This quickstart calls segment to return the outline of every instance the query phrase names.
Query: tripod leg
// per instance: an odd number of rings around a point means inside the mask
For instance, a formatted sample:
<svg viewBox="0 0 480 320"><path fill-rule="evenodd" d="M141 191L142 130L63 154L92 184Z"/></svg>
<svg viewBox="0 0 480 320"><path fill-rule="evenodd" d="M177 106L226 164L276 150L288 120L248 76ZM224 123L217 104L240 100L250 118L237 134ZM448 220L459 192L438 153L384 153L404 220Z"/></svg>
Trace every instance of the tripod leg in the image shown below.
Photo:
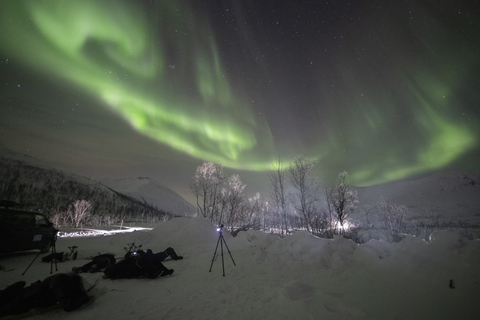
<svg viewBox="0 0 480 320"><path fill-rule="evenodd" d="M225 248L226 247L229 254L231 258L234 265L235 266L236 266L235 262L228 247L226 242L224 238L223 237L222 235L222 239L225 244Z"/></svg>
<svg viewBox="0 0 480 320"><path fill-rule="evenodd" d="M22 274L22 276L24 275L36 259L40 254L42 252L39 252L28 266Z"/></svg>
<svg viewBox="0 0 480 320"><path fill-rule="evenodd" d="M213 264L216 254L218 247L219 242L220 244L220 236L217 242L216 249L215 247L214 255L213 255L211 264L209 272L211 272Z"/></svg>
<svg viewBox="0 0 480 320"><path fill-rule="evenodd" d="M223 276L225 276L224 258L223 251L223 243L221 240L220 245L221 243L221 252L222 262ZM223 239L223 236L222 235L219 237Z"/></svg>
<svg viewBox="0 0 480 320"><path fill-rule="evenodd" d="M53 259L51 261L51 267L50 274L54 273L53 272L53 263L55 263L55 271L58 271L56 255L56 235L51 241L51 247Z"/></svg>

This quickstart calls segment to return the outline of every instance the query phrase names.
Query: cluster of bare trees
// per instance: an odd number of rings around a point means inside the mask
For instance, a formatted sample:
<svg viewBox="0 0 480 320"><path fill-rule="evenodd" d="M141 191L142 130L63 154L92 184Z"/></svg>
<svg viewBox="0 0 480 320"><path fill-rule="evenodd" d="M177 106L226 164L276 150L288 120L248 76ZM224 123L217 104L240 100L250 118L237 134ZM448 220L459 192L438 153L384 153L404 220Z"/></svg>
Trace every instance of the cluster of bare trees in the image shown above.
<svg viewBox="0 0 480 320"><path fill-rule="evenodd" d="M305 230L317 236L330 238L336 234L349 237L358 242L364 242L374 238L385 238L390 241L394 241L403 233L407 232L406 216L409 214L408 207L389 202L386 198L381 198L374 208L366 205L359 206L358 194L347 182L348 175L346 171L340 172L334 185L330 188L321 186L316 174L317 162L302 156L298 156L286 166L280 161L274 163L268 175L270 182L270 193L268 199L261 199L259 193L248 199L244 194L245 186L238 175L225 176L223 166L212 162L205 162L197 168L191 184L191 189L196 199L198 213L218 225L223 224L230 233L235 234L242 230L255 229L284 236L295 230ZM353 228L350 222L353 214L358 215Z"/></svg>
<svg viewBox="0 0 480 320"><path fill-rule="evenodd" d="M387 239L390 241L394 241L398 235L402 234L405 230L405 218L408 212L408 208L403 205L398 205L393 203L389 203L383 196L377 204L380 214L381 212L382 221L384 225L386 232Z"/></svg>
<svg viewBox="0 0 480 320"><path fill-rule="evenodd" d="M205 162L197 168L192 180L191 187L192 192L196 198L198 212L216 224L224 224L228 231L235 234L241 230L254 229L286 235L292 231L302 229L319 236L331 236L336 233L345 235L345 223L347 218L355 209L357 202L357 195L346 182L347 172L340 173L337 184L332 189L325 189L326 199L320 184L315 174L317 163L305 157L299 156L286 168L281 161L275 163L269 175L271 187L270 201L261 201L259 192L253 198L247 198L244 194L245 186L239 176L235 174L227 178L224 174L224 166L210 162Z"/></svg>
<svg viewBox="0 0 480 320"><path fill-rule="evenodd" d="M242 182L239 175L234 174L226 178L223 166L212 162L204 162L196 171L190 186L192 191L196 198L198 212L215 223L219 225L223 224L228 231L235 234L241 230L258 227L259 223L258 217L259 207L259 194L252 198L247 199L243 193L246 185Z"/></svg>
<svg viewBox="0 0 480 320"><path fill-rule="evenodd" d="M347 227L347 219L356 208L358 203L358 195L347 182L348 173L345 171L339 174L336 184L332 187L323 189L316 175L317 162L302 156L298 156L290 163L289 168L291 190L289 194L282 196L286 199L290 199L290 203L293 210L298 216L297 223L300 222L302 227L312 234L323 237L331 237L336 234L348 235L349 231ZM271 179L272 189L277 190L280 183L287 184L285 170L279 169L283 167L280 162L276 163L274 172L276 177L281 176L277 173L282 172L283 182L278 179Z"/></svg>
<svg viewBox="0 0 480 320"><path fill-rule="evenodd" d="M111 216L103 215L94 215L91 211L92 207L90 202L85 200L78 200L71 204L66 211L63 211L55 209L50 212L49 218L53 224L57 227L73 227L78 228L81 224L96 227L104 225L108 225L106 226L117 224L120 222L120 218Z"/></svg>

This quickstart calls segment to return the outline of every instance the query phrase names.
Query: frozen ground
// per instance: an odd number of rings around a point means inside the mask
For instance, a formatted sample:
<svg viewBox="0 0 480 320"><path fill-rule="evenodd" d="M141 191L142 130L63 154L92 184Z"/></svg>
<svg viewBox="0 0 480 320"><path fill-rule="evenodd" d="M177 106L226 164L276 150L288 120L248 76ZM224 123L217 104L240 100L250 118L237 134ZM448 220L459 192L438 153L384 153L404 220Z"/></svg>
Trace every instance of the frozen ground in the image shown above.
<svg viewBox="0 0 480 320"><path fill-rule="evenodd" d="M478 302L480 298L480 242L463 238L455 232L445 231L434 233L431 243L409 236L397 244L374 240L360 246L343 238L329 240L316 238L302 231L284 239L254 231L242 232L235 238L223 233L232 257L224 246L225 277L222 276L222 256L217 256L209 273L219 235L211 224L202 218L177 218L163 224L151 226L154 230L144 230L105 236L74 238L70 237L58 238L57 251L68 251L69 246L79 246L78 260L58 263L58 272L69 272L71 268L88 262L85 258L99 253L114 252L120 259L124 254L123 248L132 242L159 252L171 245L185 259L177 261L165 261L166 266L175 270L174 275L155 279L113 280L102 279L102 273L82 274L92 300L76 311L68 313L59 308L32 311L20 317L31 319L251 319L478 319ZM41 262L40 255L23 277L22 274L35 256L37 252L24 252L1 257L0 264L6 268L0 272L0 290L20 279L30 283L50 276L50 263ZM449 287L451 279L455 288Z"/></svg>

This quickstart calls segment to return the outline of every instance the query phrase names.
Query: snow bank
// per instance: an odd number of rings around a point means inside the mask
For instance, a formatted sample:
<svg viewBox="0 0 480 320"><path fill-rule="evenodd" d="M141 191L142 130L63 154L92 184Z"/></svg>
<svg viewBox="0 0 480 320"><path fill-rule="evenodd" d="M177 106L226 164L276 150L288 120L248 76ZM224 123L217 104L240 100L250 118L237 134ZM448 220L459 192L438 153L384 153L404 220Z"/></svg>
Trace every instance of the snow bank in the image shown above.
<svg viewBox="0 0 480 320"><path fill-rule="evenodd" d="M177 319L428 319L476 319L478 315L478 303L480 296L480 242L463 239L459 233L439 232L432 235L432 242L428 243L418 238L408 236L398 243L391 243L375 240L359 245L340 237L333 239L319 239L305 232L298 232L291 236L283 238L254 231L242 232L235 238L223 232L229 251L224 245L223 256L225 274L223 278L221 248L217 249L217 256L213 259L219 235L214 226L201 218L177 218L157 226L152 231L138 231L106 237L76 238L62 238L58 240L57 251L62 251L73 245L79 246L79 259L58 264L59 272L68 272L73 267L87 262L84 258L100 252L113 252L122 257L128 242L159 251L171 246L185 259L177 261L166 261L164 265L175 270L174 275L157 279L113 280L102 279L100 274L82 274L88 287L94 285L90 293L95 300L72 313L66 313L59 309L31 313L25 316L37 319L84 319L92 317L108 318ZM37 260L24 276L20 275L36 253L19 253L2 257L1 263L8 271L1 271L0 289L18 280L34 281L49 276L50 266Z"/></svg>

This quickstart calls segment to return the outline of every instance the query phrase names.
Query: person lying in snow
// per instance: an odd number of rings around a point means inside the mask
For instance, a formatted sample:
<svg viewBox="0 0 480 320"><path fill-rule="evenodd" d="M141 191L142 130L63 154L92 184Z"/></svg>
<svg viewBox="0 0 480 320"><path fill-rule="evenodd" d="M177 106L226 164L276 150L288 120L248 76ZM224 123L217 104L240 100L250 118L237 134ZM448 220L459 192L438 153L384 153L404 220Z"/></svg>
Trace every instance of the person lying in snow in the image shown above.
<svg viewBox="0 0 480 320"><path fill-rule="evenodd" d="M147 249L146 251L140 250L129 252L125 255L125 259L114 265L112 265L105 269L104 274L104 278L115 279L126 279L146 277L151 279L155 279L159 276L165 276L173 274L174 270L165 267L162 262L169 256L176 261L184 258L182 256L178 256L174 250L170 247L163 251L155 254L151 249Z"/></svg>
<svg viewBox="0 0 480 320"><path fill-rule="evenodd" d="M78 308L87 302L89 298L85 290L82 278L78 275L72 274L65 274L61 273L49 277L41 281L37 281L26 287L26 281L19 281L9 286L5 289L0 291L0 318L9 315L20 314L34 308L41 308L50 307L59 303L65 311L72 311Z"/></svg>
<svg viewBox="0 0 480 320"><path fill-rule="evenodd" d="M116 260L113 254L109 253L105 253L107 254L103 254L93 257L92 261L80 267L73 267L72 270L75 273L95 272L100 271L116 263Z"/></svg>

